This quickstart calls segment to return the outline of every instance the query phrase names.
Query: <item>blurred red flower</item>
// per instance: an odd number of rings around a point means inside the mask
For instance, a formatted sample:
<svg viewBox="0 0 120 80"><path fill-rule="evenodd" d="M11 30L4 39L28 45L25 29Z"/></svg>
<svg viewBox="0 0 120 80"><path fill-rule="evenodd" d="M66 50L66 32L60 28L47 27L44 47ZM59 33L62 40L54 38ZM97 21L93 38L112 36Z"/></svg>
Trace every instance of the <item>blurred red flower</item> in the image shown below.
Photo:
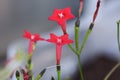
<svg viewBox="0 0 120 80"><path fill-rule="evenodd" d="M48 42L51 42L56 44L56 57L57 65L61 64L60 63L61 55L62 50L62 46L65 44L68 44L73 43L73 40L72 40L68 38L69 36L70 35L66 34L62 36L59 37L54 34L51 33L50 35L50 39L47 39Z"/></svg>
<svg viewBox="0 0 120 80"><path fill-rule="evenodd" d="M31 54L33 53L35 47L35 43L40 40L44 40L45 39L41 38L39 34L31 34L29 31L25 30L24 33L23 37L30 40L29 44L28 53Z"/></svg>
<svg viewBox="0 0 120 80"><path fill-rule="evenodd" d="M23 34L24 38L30 39L28 40L35 42L40 40L44 40L45 39L41 38L39 34L31 34L29 31L25 30L24 32L24 36Z"/></svg>
<svg viewBox="0 0 120 80"><path fill-rule="evenodd" d="M55 9L53 12L52 16L51 16L47 19L55 21L61 26L64 33L66 33L66 21L70 19L73 19L74 17L74 16L71 12L71 8L69 7L62 9Z"/></svg>

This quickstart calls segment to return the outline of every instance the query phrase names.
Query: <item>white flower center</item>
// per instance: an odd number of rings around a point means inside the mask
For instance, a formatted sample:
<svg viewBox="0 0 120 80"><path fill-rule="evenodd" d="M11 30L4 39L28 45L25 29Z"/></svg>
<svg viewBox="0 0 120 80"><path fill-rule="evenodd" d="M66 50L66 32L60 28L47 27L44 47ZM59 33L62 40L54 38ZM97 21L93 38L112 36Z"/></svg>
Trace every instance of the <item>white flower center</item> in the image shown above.
<svg viewBox="0 0 120 80"><path fill-rule="evenodd" d="M60 18L63 18L64 17L63 13L60 13L58 14Z"/></svg>
<svg viewBox="0 0 120 80"><path fill-rule="evenodd" d="M33 34L31 37L32 41L35 37Z"/></svg>
<svg viewBox="0 0 120 80"><path fill-rule="evenodd" d="M58 38L57 41L57 43L62 43L62 40Z"/></svg>

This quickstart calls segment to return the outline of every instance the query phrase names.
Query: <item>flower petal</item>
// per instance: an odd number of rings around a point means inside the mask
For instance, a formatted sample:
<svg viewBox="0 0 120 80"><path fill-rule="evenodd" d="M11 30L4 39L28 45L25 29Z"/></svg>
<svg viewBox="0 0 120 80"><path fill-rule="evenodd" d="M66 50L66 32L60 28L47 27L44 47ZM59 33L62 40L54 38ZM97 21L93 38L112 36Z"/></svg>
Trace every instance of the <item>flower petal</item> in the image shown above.
<svg viewBox="0 0 120 80"><path fill-rule="evenodd" d="M24 33L23 37L28 39L31 38L31 33L29 31L25 30L24 29Z"/></svg>
<svg viewBox="0 0 120 80"><path fill-rule="evenodd" d="M71 13L71 9L72 8L68 7L63 9L64 13Z"/></svg>
<svg viewBox="0 0 120 80"><path fill-rule="evenodd" d="M47 39L48 42L57 43L57 38L58 38L55 34L51 33L50 35L50 39Z"/></svg>
<svg viewBox="0 0 120 80"><path fill-rule="evenodd" d="M73 40L72 40L68 38L69 36L70 35L66 34L62 36L61 36L63 43L64 44L68 44L73 43Z"/></svg>
<svg viewBox="0 0 120 80"><path fill-rule="evenodd" d="M41 38L39 34L34 34L35 38L34 39L35 42L39 40L43 40L45 39Z"/></svg>

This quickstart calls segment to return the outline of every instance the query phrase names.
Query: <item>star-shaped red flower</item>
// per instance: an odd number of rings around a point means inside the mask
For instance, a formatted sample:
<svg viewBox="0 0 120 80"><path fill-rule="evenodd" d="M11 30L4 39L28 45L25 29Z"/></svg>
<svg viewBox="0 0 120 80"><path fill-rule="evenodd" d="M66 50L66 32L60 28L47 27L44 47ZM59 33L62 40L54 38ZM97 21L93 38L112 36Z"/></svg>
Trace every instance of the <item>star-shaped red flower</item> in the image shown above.
<svg viewBox="0 0 120 80"><path fill-rule="evenodd" d="M31 54L33 53L31 52L33 52L35 47L35 43L40 40L44 40L45 39L41 38L39 34L31 34L29 31L25 30L24 33L23 37L30 40L28 49L28 53Z"/></svg>
<svg viewBox="0 0 120 80"><path fill-rule="evenodd" d="M56 36L55 34L51 33L50 35L50 39L46 40L49 42L55 43L57 45L61 45L73 43L73 40L72 40L68 38L69 36L70 35L66 34L62 36Z"/></svg>
<svg viewBox="0 0 120 80"><path fill-rule="evenodd" d="M50 35L50 39L46 40L49 42L55 43L56 45L56 61L58 66L60 64L61 54L62 50L62 46L65 44L68 44L73 43L73 40L72 40L68 38L69 36L70 35L66 34L62 36L59 37L54 34L51 33Z"/></svg>
<svg viewBox="0 0 120 80"><path fill-rule="evenodd" d="M45 39L41 38L39 34L31 34L29 31L25 30L24 32L24 36L23 34L24 38L30 39L28 40L35 42L40 40L44 40Z"/></svg>
<svg viewBox="0 0 120 80"><path fill-rule="evenodd" d="M52 16L51 16L47 19L55 21L61 26L63 31L66 32L66 21L70 19L73 19L74 17L74 16L71 12L71 8L69 7L62 9L55 9L53 12Z"/></svg>

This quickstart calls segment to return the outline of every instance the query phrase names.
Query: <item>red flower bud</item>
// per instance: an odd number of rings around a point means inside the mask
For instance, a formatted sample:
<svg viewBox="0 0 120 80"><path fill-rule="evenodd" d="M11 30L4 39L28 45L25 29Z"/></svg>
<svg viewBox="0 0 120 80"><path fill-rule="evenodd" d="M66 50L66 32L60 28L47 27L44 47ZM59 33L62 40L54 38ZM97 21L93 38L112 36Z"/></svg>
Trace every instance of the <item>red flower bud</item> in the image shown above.
<svg viewBox="0 0 120 80"><path fill-rule="evenodd" d="M97 1L96 9L93 16L93 24L97 16L99 10L100 4L100 0Z"/></svg>

